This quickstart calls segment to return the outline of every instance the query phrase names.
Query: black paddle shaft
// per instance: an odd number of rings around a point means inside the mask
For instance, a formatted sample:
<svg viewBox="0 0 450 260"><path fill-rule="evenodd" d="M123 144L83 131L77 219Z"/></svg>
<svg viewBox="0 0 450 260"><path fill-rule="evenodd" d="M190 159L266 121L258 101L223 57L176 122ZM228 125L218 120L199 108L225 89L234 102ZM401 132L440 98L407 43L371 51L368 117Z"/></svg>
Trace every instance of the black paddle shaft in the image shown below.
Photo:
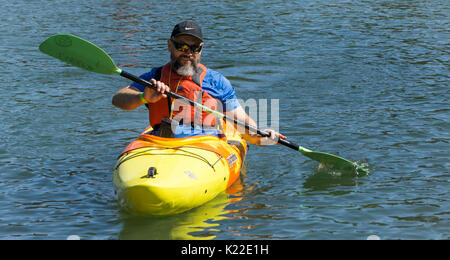
<svg viewBox="0 0 450 260"><path fill-rule="evenodd" d="M265 137L270 137L270 134L264 131L258 129L248 124L246 124L236 119L227 116L222 114L223 118L233 123L244 127L249 130L258 134ZM134 75L122 70L120 76L124 77L144 86L156 89L156 86L153 84ZM185 97L170 91L170 92L165 93L173 98L180 99L188 103L193 106L201 105ZM289 141L278 138L278 143L285 146L298 151L300 146Z"/></svg>

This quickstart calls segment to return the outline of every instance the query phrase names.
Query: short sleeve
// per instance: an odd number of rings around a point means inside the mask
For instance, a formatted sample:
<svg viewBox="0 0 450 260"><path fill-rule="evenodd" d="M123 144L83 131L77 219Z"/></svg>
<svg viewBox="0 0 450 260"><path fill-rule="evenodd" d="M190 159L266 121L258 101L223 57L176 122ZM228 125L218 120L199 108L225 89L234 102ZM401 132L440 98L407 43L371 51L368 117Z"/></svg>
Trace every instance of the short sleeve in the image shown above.
<svg viewBox="0 0 450 260"><path fill-rule="evenodd" d="M221 101L223 107L223 111L230 111L236 109L239 105L234 88L231 84L229 80L225 78L222 74L211 69L209 69L203 81L202 88L215 98Z"/></svg>
<svg viewBox="0 0 450 260"><path fill-rule="evenodd" d="M154 68L149 72L145 73L138 77L142 79L149 81L155 77L155 73L157 69L158 68ZM136 88L139 90L139 91L144 92L145 88L145 86L135 82L133 82L129 85Z"/></svg>
<svg viewBox="0 0 450 260"><path fill-rule="evenodd" d="M221 76L222 85L223 93L222 101L224 105L224 111L231 111L235 109L240 105L237 99L234 87L231 85L230 81L223 76Z"/></svg>

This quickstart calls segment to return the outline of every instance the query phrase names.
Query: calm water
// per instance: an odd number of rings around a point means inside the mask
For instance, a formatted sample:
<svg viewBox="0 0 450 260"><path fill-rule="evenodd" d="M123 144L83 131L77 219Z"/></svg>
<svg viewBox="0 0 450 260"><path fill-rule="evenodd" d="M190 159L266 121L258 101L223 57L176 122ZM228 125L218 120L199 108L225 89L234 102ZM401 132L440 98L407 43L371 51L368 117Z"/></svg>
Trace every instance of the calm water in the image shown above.
<svg viewBox="0 0 450 260"><path fill-rule="evenodd" d="M210 1L23 1L0 1L0 64L2 71L0 86L0 130L2 134L0 150L0 239L66 239L70 234L86 239L335 239L365 239L372 234L384 239L450 239L449 156L450 104L449 75L450 25L448 1L397 0L381 1ZM98 75L68 66L37 51L39 44L54 33L72 33L90 40L105 49L121 67L137 75L169 61L165 43L175 23L192 18L202 25L206 41L202 63L228 76L241 99L279 99L280 131L296 142L311 149L335 154L367 164L372 172L369 176L351 177L317 172L317 163L285 147L251 147L247 160L247 173L242 179L242 190L230 195L223 194L206 205L177 216L162 218L132 217L117 206L112 184L113 165L120 151L142 131L148 122L143 107L129 113L111 106L111 96L128 82L120 77Z"/></svg>

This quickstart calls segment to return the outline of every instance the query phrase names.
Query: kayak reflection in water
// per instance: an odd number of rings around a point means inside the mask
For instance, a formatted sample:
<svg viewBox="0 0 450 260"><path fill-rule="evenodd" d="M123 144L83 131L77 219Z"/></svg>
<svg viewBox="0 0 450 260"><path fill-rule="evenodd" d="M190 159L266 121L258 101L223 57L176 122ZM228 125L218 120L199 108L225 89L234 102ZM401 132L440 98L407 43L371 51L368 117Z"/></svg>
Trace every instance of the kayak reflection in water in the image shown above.
<svg viewBox="0 0 450 260"><path fill-rule="evenodd" d="M231 84L224 76L200 63L202 51L204 46L203 36L200 28L196 23L189 21L179 23L175 26L170 37L167 41L168 50L170 54L170 62L163 66L154 68L139 77L157 86L157 91L134 82L118 91L114 96L112 102L115 106L125 110L132 110L145 104L149 112L149 119L151 127L150 134L165 137L172 137L177 138L201 135L214 135L219 137L223 136L222 123L213 115L194 107L179 100L174 100L165 94L171 91L202 104L212 109L222 112L228 116L250 125L256 128L257 126L254 120L249 116L238 102L235 91ZM263 130L269 133L271 138L252 133L243 127L237 128L247 142L258 145L267 145L276 143L278 138L287 139L284 135L270 129Z"/></svg>

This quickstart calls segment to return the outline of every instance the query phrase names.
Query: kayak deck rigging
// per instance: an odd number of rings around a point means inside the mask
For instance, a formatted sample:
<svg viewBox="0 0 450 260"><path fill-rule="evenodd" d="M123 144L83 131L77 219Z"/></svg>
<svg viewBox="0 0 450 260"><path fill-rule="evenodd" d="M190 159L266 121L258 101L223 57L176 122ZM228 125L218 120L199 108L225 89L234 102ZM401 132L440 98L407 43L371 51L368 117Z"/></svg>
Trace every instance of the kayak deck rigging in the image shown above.
<svg viewBox="0 0 450 260"><path fill-rule="evenodd" d="M138 148L134 150L129 151L126 153L120 156L115 168L116 170L123 163L134 158L141 156L146 156L149 152L154 151L159 151L163 149L168 149L182 151L187 154L162 153L152 154L154 155L165 156L169 155L182 156L187 156L195 158L201 160L207 164L215 171L214 166L224 157L219 153L215 151L207 149L202 147L190 146L184 145L186 146L170 147L153 147L151 146ZM199 149L210 152L215 153L219 157L214 163L210 163L205 157L200 155L193 152L188 151L181 148L186 148ZM137 152L135 150L143 150ZM131 151L134 152L130 154Z"/></svg>

